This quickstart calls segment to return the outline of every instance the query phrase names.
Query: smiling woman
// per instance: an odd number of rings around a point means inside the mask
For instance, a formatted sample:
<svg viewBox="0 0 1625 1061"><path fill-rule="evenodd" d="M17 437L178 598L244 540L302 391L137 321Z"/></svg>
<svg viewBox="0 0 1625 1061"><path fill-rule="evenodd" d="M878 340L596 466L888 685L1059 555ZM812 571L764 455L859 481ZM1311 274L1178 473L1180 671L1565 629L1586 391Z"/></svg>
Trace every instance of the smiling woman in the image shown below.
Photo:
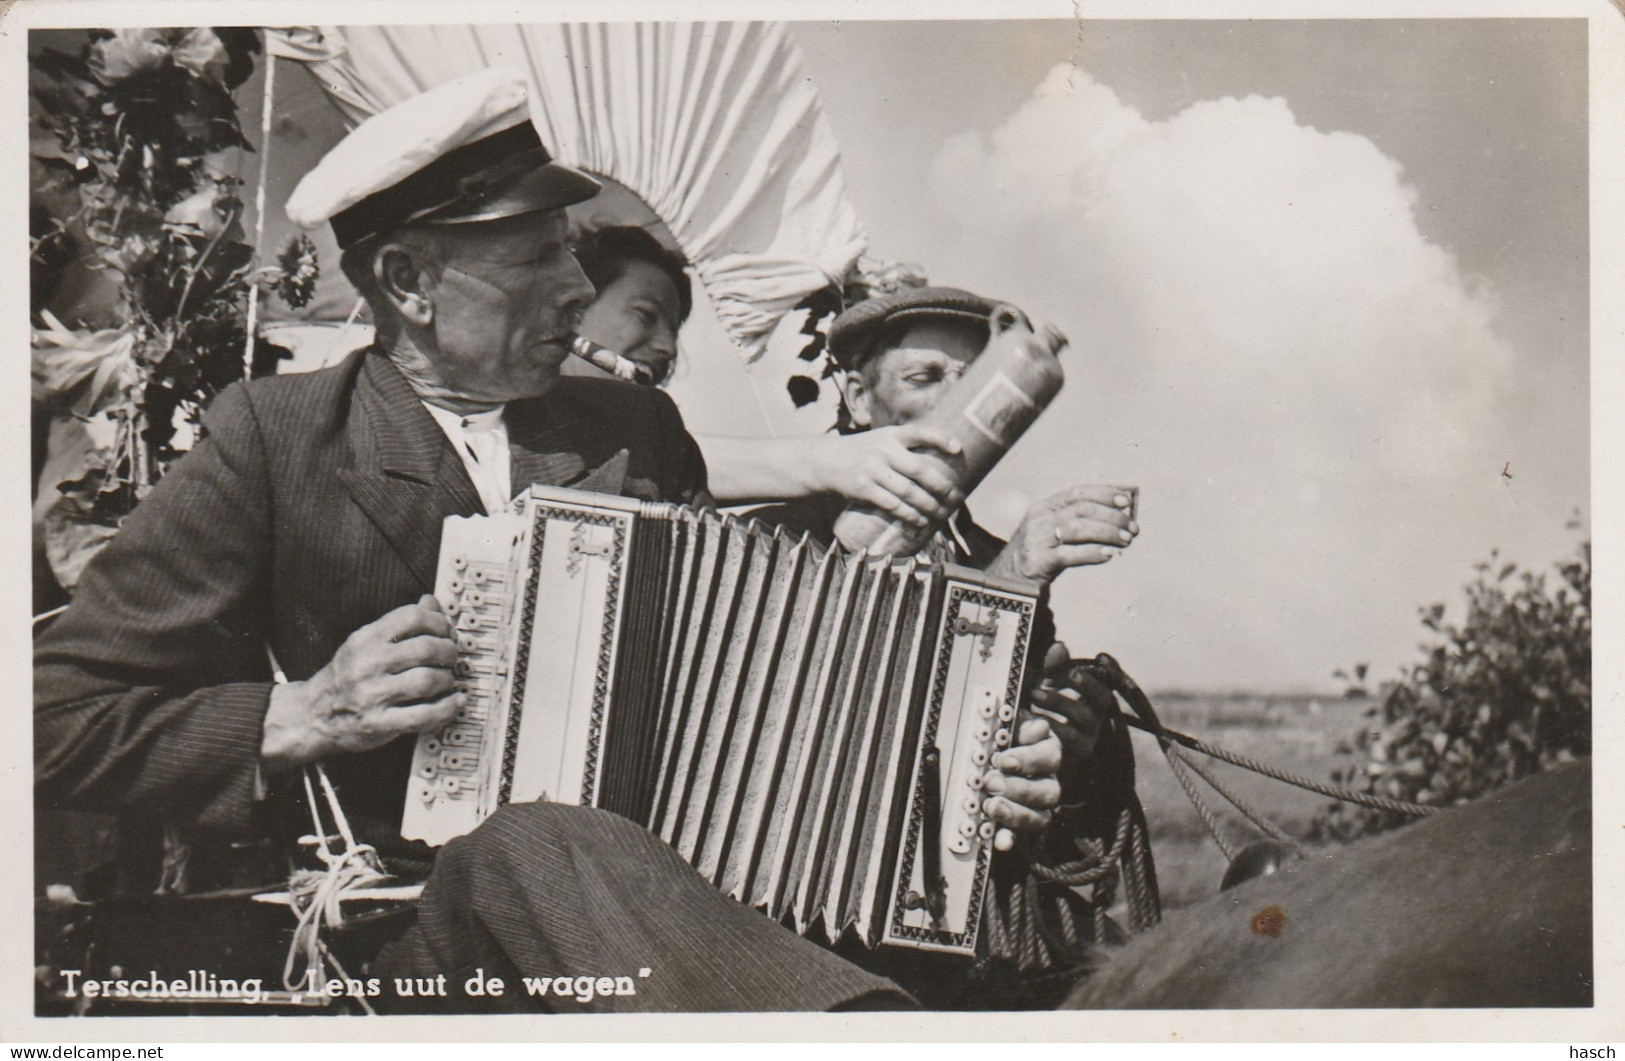
<svg viewBox="0 0 1625 1061"><path fill-rule="evenodd" d="M583 229L572 241L572 250L589 280L597 290L597 298L584 314L578 330L582 336L648 368L651 383L660 384L669 379L677 357L677 333L693 307L692 289L683 256L668 249L643 227L616 225Z"/></svg>

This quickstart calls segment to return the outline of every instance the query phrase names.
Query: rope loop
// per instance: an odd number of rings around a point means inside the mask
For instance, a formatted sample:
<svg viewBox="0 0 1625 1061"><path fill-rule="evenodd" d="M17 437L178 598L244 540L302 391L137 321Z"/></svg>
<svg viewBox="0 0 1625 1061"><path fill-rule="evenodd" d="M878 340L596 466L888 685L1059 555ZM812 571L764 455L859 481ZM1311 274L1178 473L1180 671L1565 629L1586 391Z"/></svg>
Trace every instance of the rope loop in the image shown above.
<svg viewBox="0 0 1625 1061"><path fill-rule="evenodd" d="M293 992L308 978L312 990L319 990L327 983L329 967L338 978L349 979L343 968L324 941L326 930L344 925L342 901L355 891L390 878L373 845L356 842L336 793L321 763L305 768L303 780L315 831L300 842L313 847L324 868L295 870L288 881L288 895L298 921L283 970L284 987ZM313 773L320 784L324 800L338 833L330 835L324 826L312 779ZM374 1011L364 998L357 999L369 1014Z"/></svg>

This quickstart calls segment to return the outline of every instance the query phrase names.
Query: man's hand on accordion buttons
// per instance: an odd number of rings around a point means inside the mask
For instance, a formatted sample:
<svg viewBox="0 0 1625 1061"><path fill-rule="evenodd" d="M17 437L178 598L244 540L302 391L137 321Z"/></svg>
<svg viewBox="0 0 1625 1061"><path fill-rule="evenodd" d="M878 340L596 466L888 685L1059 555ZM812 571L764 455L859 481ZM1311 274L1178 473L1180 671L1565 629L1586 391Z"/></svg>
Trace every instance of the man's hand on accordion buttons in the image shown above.
<svg viewBox="0 0 1625 1061"><path fill-rule="evenodd" d="M1014 846L1014 832L1036 832L1046 828L1053 810L1060 802L1061 786L1056 774L1062 762L1062 746L1045 720L1028 718L1019 724L1015 742L1011 748L995 754L990 761L992 768L986 777L984 810L998 828L994 838L994 849L1004 852Z"/></svg>
<svg viewBox="0 0 1625 1061"><path fill-rule="evenodd" d="M261 760L271 770L306 764L331 753L371 751L402 734L431 730L448 722L465 700L455 689L452 667L458 655L451 625L432 596L425 595L415 604L400 607L350 634L330 662L307 681L275 685L264 720Z"/></svg>

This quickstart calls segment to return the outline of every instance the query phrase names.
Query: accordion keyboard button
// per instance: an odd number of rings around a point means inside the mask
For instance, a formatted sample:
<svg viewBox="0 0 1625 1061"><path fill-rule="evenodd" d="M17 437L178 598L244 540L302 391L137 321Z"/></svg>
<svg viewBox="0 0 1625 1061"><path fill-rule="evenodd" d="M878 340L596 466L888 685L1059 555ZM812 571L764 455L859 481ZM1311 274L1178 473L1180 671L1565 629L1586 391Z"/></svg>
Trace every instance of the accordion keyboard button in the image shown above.
<svg viewBox="0 0 1625 1061"><path fill-rule="evenodd" d="M415 797L420 801L426 803L434 803L438 790L434 785L426 781L418 781L413 788Z"/></svg>
<svg viewBox="0 0 1625 1061"><path fill-rule="evenodd" d="M971 845L969 840L963 837L955 837L950 844L950 850L954 853L963 855L969 853L971 849Z"/></svg>
<svg viewBox="0 0 1625 1061"><path fill-rule="evenodd" d="M965 798L962 805L966 813L974 815L980 810L980 802L978 798L974 796L970 796Z"/></svg>
<svg viewBox="0 0 1625 1061"><path fill-rule="evenodd" d="M994 743L996 747L1002 748L1006 746L1010 743L1010 732L1006 729L1000 729L994 736Z"/></svg>
<svg viewBox="0 0 1625 1061"><path fill-rule="evenodd" d="M993 838L995 832L995 828L993 823L989 821L983 821L978 827L977 831L980 838L985 841Z"/></svg>
<svg viewBox="0 0 1625 1061"><path fill-rule="evenodd" d="M986 765L988 758L988 752L982 748L975 748L971 754L971 760L978 767Z"/></svg>
<svg viewBox="0 0 1625 1061"><path fill-rule="evenodd" d="M975 823L967 821L960 823L958 830L960 835L968 839L975 836L977 831L977 827Z"/></svg>
<svg viewBox="0 0 1625 1061"><path fill-rule="evenodd" d="M459 554L454 557L452 561L453 568L458 571L463 571L467 566L467 556Z"/></svg>
<svg viewBox="0 0 1625 1061"><path fill-rule="evenodd" d="M418 767L418 775L425 780L432 780L438 776L438 766L433 762L423 762Z"/></svg>
<svg viewBox="0 0 1625 1061"><path fill-rule="evenodd" d="M1007 723L1014 719L1015 713L1015 708L1012 704L1006 703L1000 706L998 710L998 717L1001 722Z"/></svg>
<svg viewBox="0 0 1625 1061"><path fill-rule="evenodd" d="M982 775L978 773L973 773L967 777L966 784L975 791L979 791L984 787L985 781Z"/></svg>

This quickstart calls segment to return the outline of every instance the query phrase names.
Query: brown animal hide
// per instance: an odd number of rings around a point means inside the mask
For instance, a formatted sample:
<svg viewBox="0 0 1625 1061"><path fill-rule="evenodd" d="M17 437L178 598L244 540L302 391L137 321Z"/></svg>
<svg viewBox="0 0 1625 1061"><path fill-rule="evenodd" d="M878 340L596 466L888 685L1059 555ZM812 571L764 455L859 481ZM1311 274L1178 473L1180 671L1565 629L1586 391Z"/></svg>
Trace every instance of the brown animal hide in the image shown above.
<svg viewBox="0 0 1625 1061"><path fill-rule="evenodd" d="M1068 1008L1572 1007L1593 1005L1591 768L1588 759L1527 779L1483 799L1370 840L1320 852L1176 913L1108 960L1069 1000Z"/></svg>

